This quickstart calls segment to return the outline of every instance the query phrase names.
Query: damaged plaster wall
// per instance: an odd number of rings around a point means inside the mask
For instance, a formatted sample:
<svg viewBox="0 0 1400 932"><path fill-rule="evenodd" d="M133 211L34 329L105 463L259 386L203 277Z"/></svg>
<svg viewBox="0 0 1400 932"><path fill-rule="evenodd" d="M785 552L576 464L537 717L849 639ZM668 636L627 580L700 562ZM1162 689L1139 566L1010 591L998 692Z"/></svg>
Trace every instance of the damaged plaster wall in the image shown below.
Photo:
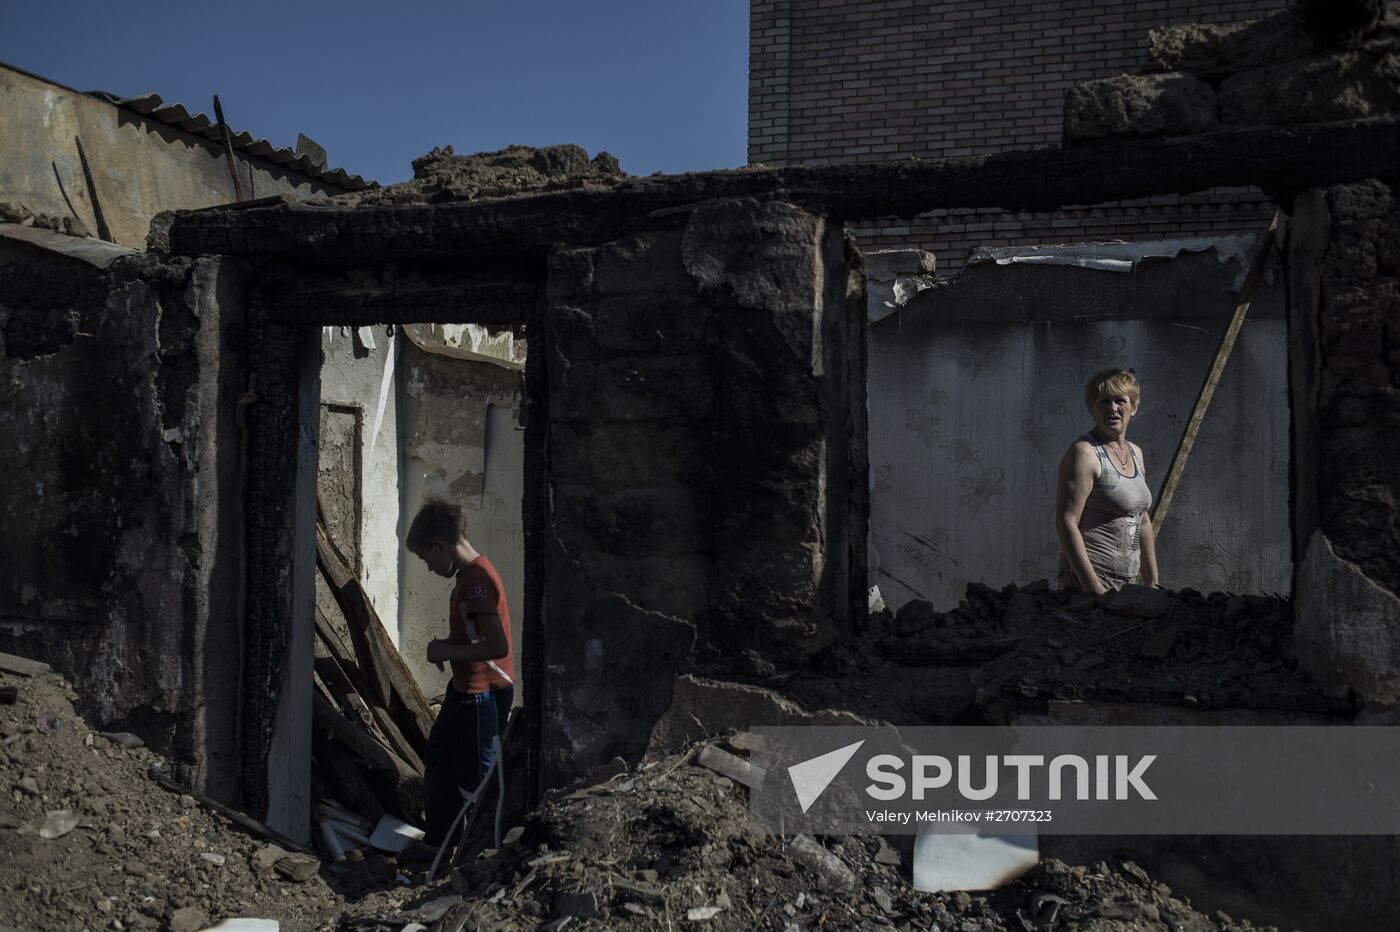
<svg viewBox="0 0 1400 932"><path fill-rule="evenodd" d="M244 385L239 345L221 339L220 303L236 305L233 281L213 259L157 265L139 257L118 260L106 272L56 250L0 238L0 434L6 438L0 512L0 648L49 662L75 683L79 711L98 727L135 732L183 768L193 784L221 801L237 802L239 669L241 619L242 529L238 486L242 468L241 439L232 414Z"/></svg>
<svg viewBox="0 0 1400 932"><path fill-rule="evenodd" d="M402 436L399 427L400 379L395 369L401 356L401 340L396 329L379 326L358 328L324 327L321 343L321 449L318 491L327 510L326 521L333 540L350 562L392 639L397 643L400 633L393 621L399 615ZM324 582L317 573L317 602L332 620L341 617Z"/></svg>
<svg viewBox="0 0 1400 932"><path fill-rule="evenodd" d="M958 603L968 582L1025 583L1058 575L1058 548L1053 522L1056 468L1067 446L1093 425L1082 400L1084 383L1095 371L1114 366L1133 367L1143 387L1142 409L1129 434L1143 448L1149 483L1157 495L1230 313L1243 273L1249 239L996 251L967 267L950 285L923 292L869 330L871 509L871 578L894 609L912 598L928 599L941 611ZM1165 585L1247 593L1288 593L1292 576L1288 516L1288 402L1282 280L1271 272L1255 300L1210 408L1158 542Z"/></svg>
<svg viewBox="0 0 1400 932"><path fill-rule="evenodd" d="M522 517L524 438L511 411L522 367L470 359L465 352L444 346L427 351L407 339L403 348L404 528L427 496L443 497L462 505L466 512L469 538L476 549L488 557L502 578L511 615L512 643L516 646L517 702L523 700L519 656L522 643L524 564ZM433 574L403 547L401 533L397 545L403 556L403 596L398 617L401 653L425 694L431 697L443 694L451 670L439 670L424 659L428 641L445 636L450 583Z"/></svg>
<svg viewBox="0 0 1400 932"><path fill-rule="evenodd" d="M850 315L863 316L863 305L849 300L842 229L789 205L736 200L716 202L598 248L557 247L551 256L546 303L548 373L550 492L546 587L543 781L557 786L617 756L637 760L655 723L670 705L676 678L695 669L739 670L764 661L783 667L799 664L829 645L854 622L850 598L852 559L848 551L852 476L864 485L851 393L864 385L857 352L850 362Z"/></svg>
<svg viewBox="0 0 1400 932"><path fill-rule="evenodd" d="M1392 187L1375 180L1306 192L1296 200L1290 239L1293 420L1296 502L1294 533L1300 558L1295 591L1298 606L1295 636L1301 663L1328 692L1393 703L1400 699L1400 458L1400 226L1400 201Z"/></svg>
<svg viewBox="0 0 1400 932"><path fill-rule="evenodd" d="M144 249L151 218L161 211L227 204L236 199L222 147L107 102L0 65L0 199L36 214L75 218L93 235L101 229L95 208L100 209L113 242L135 249ZM338 194L345 190L240 154L238 160L247 197L250 171L257 197L283 195L304 198L317 194ZM77 140L81 143L92 183L87 180Z"/></svg>

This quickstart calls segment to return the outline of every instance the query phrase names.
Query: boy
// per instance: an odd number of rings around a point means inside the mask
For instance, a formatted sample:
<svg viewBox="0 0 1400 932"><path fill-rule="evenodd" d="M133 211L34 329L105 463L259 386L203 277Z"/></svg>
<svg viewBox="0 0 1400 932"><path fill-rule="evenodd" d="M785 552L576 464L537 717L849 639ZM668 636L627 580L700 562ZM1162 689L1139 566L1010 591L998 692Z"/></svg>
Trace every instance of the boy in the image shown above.
<svg viewBox="0 0 1400 932"><path fill-rule="evenodd" d="M469 544L463 508L451 502L430 498L413 520L406 538L407 548L439 576L457 579L450 598L449 637L430 641L426 653L429 663L450 665L453 673L440 711L430 733L424 764L424 802L427 824L423 841L430 859L442 843L467 794L475 791L492 763L492 739L503 734L513 697L514 673L510 618L503 585L492 564Z"/></svg>

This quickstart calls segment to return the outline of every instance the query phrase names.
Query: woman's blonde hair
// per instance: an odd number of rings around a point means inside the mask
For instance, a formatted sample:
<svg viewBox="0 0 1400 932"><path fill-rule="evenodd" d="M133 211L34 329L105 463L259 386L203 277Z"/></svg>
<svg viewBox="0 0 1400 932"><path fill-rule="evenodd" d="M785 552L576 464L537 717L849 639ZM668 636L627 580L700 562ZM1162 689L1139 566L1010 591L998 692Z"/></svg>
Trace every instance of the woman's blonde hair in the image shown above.
<svg viewBox="0 0 1400 932"><path fill-rule="evenodd" d="M1108 369L1096 373L1088 382L1085 389L1085 405L1092 409L1101 399L1120 395L1126 396L1136 409L1140 404L1141 392L1139 383L1132 369Z"/></svg>

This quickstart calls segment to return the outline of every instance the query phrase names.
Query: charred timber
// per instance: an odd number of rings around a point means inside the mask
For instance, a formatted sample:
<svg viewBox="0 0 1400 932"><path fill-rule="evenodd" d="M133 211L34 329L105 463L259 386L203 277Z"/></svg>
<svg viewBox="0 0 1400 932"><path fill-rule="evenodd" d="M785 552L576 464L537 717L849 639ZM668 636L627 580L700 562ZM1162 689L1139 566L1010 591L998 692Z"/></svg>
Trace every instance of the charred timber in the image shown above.
<svg viewBox="0 0 1400 932"><path fill-rule="evenodd" d="M1043 211L1160 195L1186 194L1222 186L1258 186L1282 203L1309 187L1400 176L1400 121L1384 120L1234 130L1184 137L1107 144L1081 148L1027 151L972 158L726 171L635 179L610 190L561 192L489 202L460 202L369 208L286 205L180 214L171 222L169 248L177 255L328 254L379 261L391 256L443 254L460 249L535 250L553 243L587 243L616 239L644 223L653 227L670 214L680 223L691 208L713 200L735 198L785 201L839 220L856 221L887 217L911 217L937 208L998 208L1011 211Z"/></svg>
<svg viewBox="0 0 1400 932"><path fill-rule="evenodd" d="M264 296L260 302L272 321L289 325L303 324L360 326L384 323L472 323L485 325L506 326L534 320L540 307L541 287L522 282L471 283L460 287L377 289L370 292L349 287L342 290L295 291Z"/></svg>

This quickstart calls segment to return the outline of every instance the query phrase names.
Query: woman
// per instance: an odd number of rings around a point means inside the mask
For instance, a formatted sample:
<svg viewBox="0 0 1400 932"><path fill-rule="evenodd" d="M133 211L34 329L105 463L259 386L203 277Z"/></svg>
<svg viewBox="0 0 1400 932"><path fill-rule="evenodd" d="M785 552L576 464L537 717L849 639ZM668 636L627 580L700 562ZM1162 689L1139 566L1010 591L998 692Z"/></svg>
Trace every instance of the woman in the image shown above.
<svg viewBox="0 0 1400 932"><path fill-rule="evenodd" d="M1140 575L1142 585L1159 585L1154 533L1149 511L1153 499L1146 481L1141 449L1126 439L1128 427L1140 406L1140 386L1131 371L1118 369L1097 373L1086 386L1085 399L1096 426L1073 443L1060 463L1057 482L1056 526L1061 549L1060 586L1100 594L1120 588Z"/></svg>

